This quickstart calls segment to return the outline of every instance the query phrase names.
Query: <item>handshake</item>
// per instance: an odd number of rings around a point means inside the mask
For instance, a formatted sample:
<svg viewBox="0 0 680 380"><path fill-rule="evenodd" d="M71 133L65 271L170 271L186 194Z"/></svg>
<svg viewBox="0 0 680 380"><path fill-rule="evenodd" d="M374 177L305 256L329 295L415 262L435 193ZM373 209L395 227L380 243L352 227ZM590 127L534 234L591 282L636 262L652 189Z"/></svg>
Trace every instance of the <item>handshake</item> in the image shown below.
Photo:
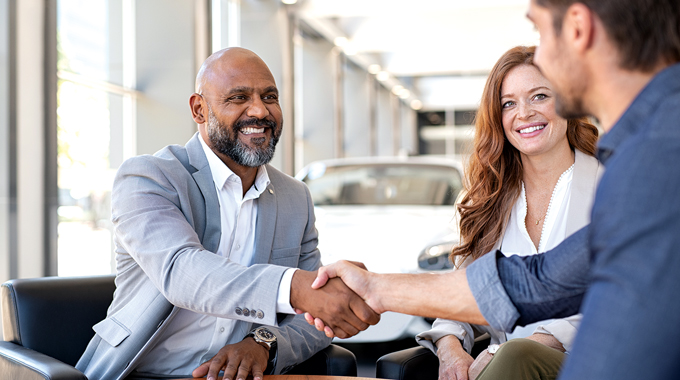
<svg viewBox="0 0 680 380"><path fill-rule="evenodd" d="M329 337L347 338L353 336L379 322L381 313L385 311L377 302L376 297L372 298L369 290L371 279L374 273L368 272L363 264L358 262L340 261L328 266L321 267L317 273L300 270L295 272L291 285L290 302L298 314L305 313L305 317L308 323L316 326L317 330L322 331Z"/></svg>
<svg viewBox="0 0 680 380"><path fill-rule="evenodd" d="M296 271L292 279L290 301L298 314L305 313L306 321L330 337L348 338L378 323L383 312L390 311L426 317L452 319L477 324L488 324L481 313L468 284L465 269L438 274L423 273L419 274L379 274L368 271L362 263L346 261L340 261L320 268L317 273L300 270Z"/></svg>

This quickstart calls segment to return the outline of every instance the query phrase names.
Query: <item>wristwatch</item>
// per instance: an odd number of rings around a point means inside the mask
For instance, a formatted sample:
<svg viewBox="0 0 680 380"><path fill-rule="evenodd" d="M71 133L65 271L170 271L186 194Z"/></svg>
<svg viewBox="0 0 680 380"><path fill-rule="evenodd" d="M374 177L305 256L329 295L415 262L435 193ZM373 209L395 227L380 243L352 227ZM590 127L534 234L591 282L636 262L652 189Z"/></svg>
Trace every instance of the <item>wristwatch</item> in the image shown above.
<svg viewBox="0 0 680 380"><path fill-rule="evenodd" d="M255 341L259 343L264 343L268 347L271 353L272 348L276 348L277 343L277 339L276 335L266 328L264 327L260 327L251 331L246 337L252 337Z"/></svg>
<svg viewBox="0 0 680 380"><path fill-rule="evenodd" d="M263 374L272 374L275 370L277 355L277 339L276 335L265 327L258 327L246 335L246 337L251 337L258 343L264 343L269 349L269 358L266 369Z"/></svg>
<svg viewBox="0 0 680 380"><path fill-rule="evenodd" d="M487 350L489 354L493 355L494 354L497 352L500 346L499 344L492 344L490 345L489 345Z"/></svg>

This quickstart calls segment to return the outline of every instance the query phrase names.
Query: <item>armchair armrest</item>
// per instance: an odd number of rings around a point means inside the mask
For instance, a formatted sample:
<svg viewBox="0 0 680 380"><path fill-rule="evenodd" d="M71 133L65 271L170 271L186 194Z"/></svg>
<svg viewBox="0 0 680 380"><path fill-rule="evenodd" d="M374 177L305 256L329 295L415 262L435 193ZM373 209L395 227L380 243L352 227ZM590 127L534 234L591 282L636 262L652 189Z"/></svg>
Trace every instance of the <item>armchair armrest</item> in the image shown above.
<svg viewBox="0 0 680 380"><path fill-rule="evenodd" d="M29 380L87 380L87 378L82 372L71 366L51 357L11 342L0 341L0 371L3 375L3 378Z"/></svg>
<svg viewBox="0 0 680 380"><path fill-rule="evenodd" d="M306 375L348 376L353 377L357 376L357 370L356 357L351 351L339 346L331 344L304 362L297 365L284 372L287 374Z"/></svg>
<svg viewBox="0 0 680 380"><path fill-rule="evenodd" d="M439 362L437 356L428 349L423 347L418 346L384 355L376 362L376 377L379 378L403 380L410 380L414 379L423 380L437 380L438 376Z"/></svg>

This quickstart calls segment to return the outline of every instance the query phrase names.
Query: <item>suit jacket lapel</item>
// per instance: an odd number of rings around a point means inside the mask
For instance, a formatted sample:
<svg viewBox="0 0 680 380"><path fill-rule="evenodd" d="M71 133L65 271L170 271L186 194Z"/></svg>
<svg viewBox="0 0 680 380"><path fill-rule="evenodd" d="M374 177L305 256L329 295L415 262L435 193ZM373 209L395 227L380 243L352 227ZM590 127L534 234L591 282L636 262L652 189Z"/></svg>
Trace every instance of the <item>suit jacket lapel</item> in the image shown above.
<svg viewBox="0 0 680 380"><path fill-rule="evenodd" d="M219 203L211 171L206 157L200 142L198 139L200 136L197 132L192 139L190 139L186 146L189 162L197 171L192 174L203 195L205 202L206 225L202 243L205 248L212 252L216 252L218 248L221 235L221 221Z"/></svg>
<svg viewBox="0 0 680 380"><path fill-rule="evenodd" d="M255 252L252 263L268 263L270 258L272 249L277 216L277 201L275 188L273 183L271 183L258 199L258 206L256 228L256 243Z"/></svg>

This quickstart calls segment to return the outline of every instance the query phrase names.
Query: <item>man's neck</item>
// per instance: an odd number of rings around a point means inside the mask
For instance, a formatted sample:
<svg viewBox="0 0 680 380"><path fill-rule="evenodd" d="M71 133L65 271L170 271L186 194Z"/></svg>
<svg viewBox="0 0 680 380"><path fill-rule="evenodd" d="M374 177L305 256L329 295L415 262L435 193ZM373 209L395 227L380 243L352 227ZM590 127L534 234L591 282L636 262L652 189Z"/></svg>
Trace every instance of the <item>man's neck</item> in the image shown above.
<svg viewBox="0 0 680 380"><path fill-rule="evenodd" d="M248 189L250 189L255 181L258 171L258 167L249 167L240 165L232 160L227 156L220 153L216 153L222 162L235 174L241 179L243 190L243 197L247 193Z"/></svg>
<svg viewBox="0 0 680 380"><path fill-rule="evenodd" d="M596 117L606 132L608 132L630 106L637 96L658 73L669 65L662 63L649 72L626 70L618 67L612 68L608 68L594 75L595 81L592 86L593 90L589 96L584 97L586 101L590 103L589 109L592 115Z"/></svg>

